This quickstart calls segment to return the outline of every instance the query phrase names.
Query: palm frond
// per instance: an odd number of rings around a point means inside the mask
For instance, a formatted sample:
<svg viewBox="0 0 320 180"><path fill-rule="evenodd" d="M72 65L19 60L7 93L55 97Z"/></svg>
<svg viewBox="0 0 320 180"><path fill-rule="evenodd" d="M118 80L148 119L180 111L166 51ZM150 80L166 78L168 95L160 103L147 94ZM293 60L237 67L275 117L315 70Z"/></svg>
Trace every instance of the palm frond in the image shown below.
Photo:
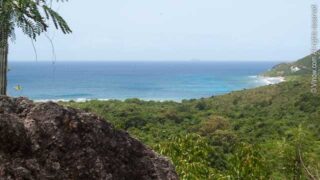
<svg viewBox="0 0 320 180"><path fill-rule="evenodd" d="M24 34L35 40L37 36L38 36L44 32L47 32L51 21L55 27L55 28L59 29L65 34L73 32L66 22L59 13L52 9L48 4L49 2L51 5L53 0L0 0L0 28L1 34L8 38L8 37L13 38L15 28L20 28ZM58 2L65 2L62 0L55 0ZM4 39L0 37L0 42Z"/></svg>

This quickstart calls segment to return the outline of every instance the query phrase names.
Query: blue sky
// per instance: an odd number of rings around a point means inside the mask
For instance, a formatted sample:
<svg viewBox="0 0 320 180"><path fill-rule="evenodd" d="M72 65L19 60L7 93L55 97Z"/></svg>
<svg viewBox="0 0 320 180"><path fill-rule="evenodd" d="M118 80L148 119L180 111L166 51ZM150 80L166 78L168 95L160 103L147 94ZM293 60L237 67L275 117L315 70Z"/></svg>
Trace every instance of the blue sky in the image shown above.
<svg viewBox="0 0 320 180"><path fill-rule="evenodd" d="M294 60L310 53L311 15L310 9L311 1L305 0L195 0L94 0L87 1L80 0L71 0L58 6L58 11L66 18L75 33L65 36L52 29L48 34L53 40L58 61L91 61L110 60L114 61L127 60L159 61L164 60L189 60L193 59L219 61L237 60L260 61L283 61ZM15 61L35 60L35 57L30 39L23 36L21 32L17 30L17 38L11 45L9 59ZM52 60L52 51L50 43L43 35L35 43L39 61Z"/></svg>

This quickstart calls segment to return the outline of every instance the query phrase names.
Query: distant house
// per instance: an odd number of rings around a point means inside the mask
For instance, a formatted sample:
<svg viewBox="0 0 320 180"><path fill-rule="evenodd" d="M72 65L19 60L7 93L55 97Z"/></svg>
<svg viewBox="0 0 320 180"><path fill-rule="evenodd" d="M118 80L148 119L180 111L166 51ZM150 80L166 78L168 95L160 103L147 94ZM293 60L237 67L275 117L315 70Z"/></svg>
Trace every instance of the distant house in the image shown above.
<svg viewBox="0 0 320 180"><path fill-rule="evenodd" d="M292 73L299 71L300 69L300 68L296 66L292 66L290 67L291 71L292 72L294 72Z"/></svg>

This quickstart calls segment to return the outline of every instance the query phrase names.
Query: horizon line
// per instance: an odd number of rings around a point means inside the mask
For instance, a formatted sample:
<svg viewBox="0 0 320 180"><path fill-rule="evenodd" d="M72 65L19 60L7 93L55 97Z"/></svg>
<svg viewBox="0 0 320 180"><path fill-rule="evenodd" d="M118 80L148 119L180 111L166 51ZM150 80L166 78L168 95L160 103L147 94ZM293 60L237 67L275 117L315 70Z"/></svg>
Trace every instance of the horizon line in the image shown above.
<svg viewBox="0 0 320 180"><path fill-rule="evenodd" d="M34 60L9 60L9 62L56 62L54 63L59 62L293 62L297 60L79 60L47 60L49 59L43 60L36 59Z"/></svg>

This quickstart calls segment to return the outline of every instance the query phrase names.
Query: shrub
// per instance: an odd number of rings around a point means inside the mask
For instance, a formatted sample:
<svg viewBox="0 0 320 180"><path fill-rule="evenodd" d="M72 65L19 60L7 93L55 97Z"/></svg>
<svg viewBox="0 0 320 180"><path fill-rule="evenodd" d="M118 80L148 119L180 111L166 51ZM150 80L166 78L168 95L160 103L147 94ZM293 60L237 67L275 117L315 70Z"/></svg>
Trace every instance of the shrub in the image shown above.
<svg viewBox="0 0 320 180"><path fill-rule="evenodd" d="M200 134L206 136L214 133L215 131L220 130L224 130L229 128L230 126L229 121L224 118L220 116L210 116L208 120L204 121L200 124L199 130Z"/></svg>

